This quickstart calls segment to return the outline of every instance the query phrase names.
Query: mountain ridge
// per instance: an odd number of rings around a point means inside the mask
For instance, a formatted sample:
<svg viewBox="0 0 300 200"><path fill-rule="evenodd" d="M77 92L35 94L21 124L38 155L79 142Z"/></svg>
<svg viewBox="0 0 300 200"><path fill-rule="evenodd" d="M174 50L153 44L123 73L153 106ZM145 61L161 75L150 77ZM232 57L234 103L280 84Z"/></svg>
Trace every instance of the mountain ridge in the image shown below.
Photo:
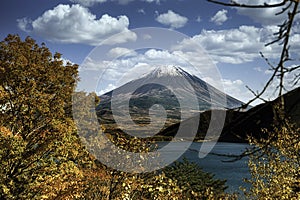
<svg viewBox="0 0 300 200"><path fill-rule="evenodd" d="M244 103L229 95L225 94L196 76L190 74L181 68L176 66L161 66L156 68L149 73L145 74L140 78L130 81L119 87L102 95L98 96L104 101L108 98L111 98L113 91L115 95L122 94L126 94L130 93L134 95L143 93L142 89L146 85L147 85L145 89L148 89L144 93L148 92L150 89L157 88L157 84L152 87L148 86L152 83L158 82L152 79L165 79L168 81L162 81L162 83L174 83L174 88L180 86L186 89L186 86L177 82L177 80L172 80L177 76L183 77L188 80L189 83L197 93L197 95L203 98L204 97L199 95L205 95L205 101L210 101L206 98L209 96L209 92L215 93L217 94L211 95L218 98L222 98L219 96L225 95L225 97L229 102L229 104L227 100L227 107L223 105L218 105L221 107L228 108L232 108L241 106ZM131 91L132 88L137 88L137 92L135 91ZM137 87L132 87L132 85L140 85ZM194 91L187 91L192 93ZM204 109L200 109L203 111Z"/></svg>
<svg viewBox="0 0 300 200"><path fill-rule="evenodd" d="M100 121L105 124L116 125L112 112L112 103L115 111L113 115L124 116L124 123L128 120L132 120L136 123L142 126L150 123L149 110L153 105L158 104L164 107L168 116L164 128L193 116L197 113L212 109L223 109L239 107L244 103L222 92L215 88L196 76L190 74L181 68L173 66L166 66L162 67L158 67L137 79L131 81L105 94L100 96L100 103L97 107L97 111ZM130 116L127 116L126 110L127 106L129 110ZM157 120L164 120L161 118L157 118Z"/></svg>
<svg viewBox="0 0 300 200"><path fill-rule="evenodd" d="M220 142L227 142L248 143L247 137L251 135L253 137L258 139L263 137L267 137L266 133L262 130L265 129L271 130L275 127L271 126L274 122L274 108L281 99L279 96L278 98L270 102L260 104L244 112L229 110L226 111L226 117L224 127L218 140ZM199 124L196 139L200 140L204 138L210 123L211 117L211 111L206 111L200 114L200 119L198 122L198 117L192 117L180 123L182 124L177 123L168 127L160 132L158 135L164 138L171 139L177 132L179 125L188 126L192 126L195 124ZM285 102L285 113L292 123L294 123L300 128L300 86L282 96ZM220 110L214 112L225 112Z"/></svg>

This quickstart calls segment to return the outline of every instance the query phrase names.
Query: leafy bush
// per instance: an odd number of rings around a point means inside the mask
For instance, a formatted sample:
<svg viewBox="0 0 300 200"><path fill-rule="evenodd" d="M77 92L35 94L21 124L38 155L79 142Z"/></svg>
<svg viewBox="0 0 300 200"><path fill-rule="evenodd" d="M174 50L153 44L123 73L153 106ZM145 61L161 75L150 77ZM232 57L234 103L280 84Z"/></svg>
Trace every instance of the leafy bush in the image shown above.
<svg viewBox="0 0 300 200"><path fill-rule="evenodd" d="M299 172L300 164L300 129L288 121L284 121L281 125L274 127L273 131L264 130L270 136L266 139L257 140L252 138L251 143L261 148L261 150L250 156L249 165L250 171L252 176L250 180L245 180L252 185L249 191L245 190L246 196L250 199L300 199L300 170Z"/></svg>

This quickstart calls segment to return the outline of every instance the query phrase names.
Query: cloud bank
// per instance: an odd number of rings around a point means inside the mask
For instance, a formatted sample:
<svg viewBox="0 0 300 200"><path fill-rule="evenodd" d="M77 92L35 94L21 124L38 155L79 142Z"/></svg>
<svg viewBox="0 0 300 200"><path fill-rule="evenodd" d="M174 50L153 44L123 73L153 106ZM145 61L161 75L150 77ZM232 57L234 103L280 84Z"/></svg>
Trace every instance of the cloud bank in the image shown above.
<svg viewBox="0 0 300 200"><path fill-rule="evenodd" d="M86 8L78 4L74 5L64 5L60 4L54 8L43 13L43 15L34 20L32 20L25 18L18 20L18 26L21 30L38 35L48 40L61 43L78 43L92 45L97 45L105 39L114 34L119 33L124 31L128 33L123 41L135 40L135 34L128 30L129 20L127 16L123 15L116 17L109 16L108 14L104 14L98 19ZM121 40L120 37L118 42L122 42L122 38Z"/></svg>
<svg viewBox="0 0 300 200"><path fill-rule="evenodd" d="M135 0L69 0L73 3L77 3L82 5L86 7L89 7L94 5L98 3L102 3L110 1L115 1L122 5L125 5ZM155 2L156 4L160 4L160 0L141 0L145 2L151 3Z"/></svg>

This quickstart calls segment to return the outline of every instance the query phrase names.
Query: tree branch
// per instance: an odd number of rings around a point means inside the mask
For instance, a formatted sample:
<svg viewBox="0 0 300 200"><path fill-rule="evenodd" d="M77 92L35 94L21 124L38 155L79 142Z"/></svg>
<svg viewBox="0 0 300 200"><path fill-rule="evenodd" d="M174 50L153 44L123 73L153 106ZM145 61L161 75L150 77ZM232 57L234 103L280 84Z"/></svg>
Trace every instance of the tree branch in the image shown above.
<svg viewBox="0 0 300 200"><path fill-rule="evenodd" d="M225 6L236 7L253 8L271 8L284 6L287 2L289 0L284 0L281 2L274 4L269 4L265 3L260 5L242 4L238 3L235 1L231 1L228 3L222 1L216 0L208 0L206 1L221 5Z"/></svg>

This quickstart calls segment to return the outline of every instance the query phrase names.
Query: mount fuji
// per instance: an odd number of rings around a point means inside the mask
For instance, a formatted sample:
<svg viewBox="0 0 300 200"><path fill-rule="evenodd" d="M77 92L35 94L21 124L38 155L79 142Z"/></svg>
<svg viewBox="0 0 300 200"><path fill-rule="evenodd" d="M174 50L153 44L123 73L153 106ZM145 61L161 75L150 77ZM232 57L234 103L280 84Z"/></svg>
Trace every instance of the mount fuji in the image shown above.
<svg viewBox="0 0 300 200"><path fill-rule="evenodd" d="M162 66L164 67L159 67L137 79L131 81L111 91L100 96L100 103L96 109L101 123L108 125L115 126L114 116L124 117L124 123L130 117L132 121L141 125L150 123L149 112L154 105L159 104L165 110L167 117L165 124L166 127L183 120L203 111L215 109L225 109L239 107L244 103L224 93L197 77L190 74L181 68L176 66ZM114 108L114 112L112 112L112 108ZM158 118L157 120L162 120Z"/></svg>

